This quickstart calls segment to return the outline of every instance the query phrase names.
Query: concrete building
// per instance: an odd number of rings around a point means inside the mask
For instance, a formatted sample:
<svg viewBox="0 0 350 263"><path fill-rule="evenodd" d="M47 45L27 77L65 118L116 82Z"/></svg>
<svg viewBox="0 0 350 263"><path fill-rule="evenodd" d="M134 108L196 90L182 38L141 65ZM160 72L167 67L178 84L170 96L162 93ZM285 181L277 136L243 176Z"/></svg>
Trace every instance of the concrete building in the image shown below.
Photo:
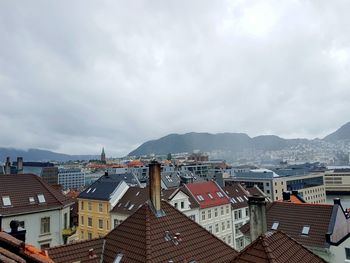
<svg viewBox="0 0 350 263"><path fill-rule="evenodd" d="M12 175L0 176L0 190L1 200L0 213L3 217L2 224L3 227L8 233L11 220L18 220L20 227L26 229L26 242L30 243L40 248L46 248L63 244L63 231L69 228L70 224L70 207L73 203L62 194L47 184L38 176L31 174L21 174L17 175Z"/></svg>
<svg viewBox="0 0 350 263"><path fill-rule="evenodd" d="M350 194L350 166L329 166L331 167L327 167L327 169L324 174L325 178L325 184L326 192L330 194Z"/></svg>
<svg viewBox="0 0 350 263"><path fill-rule="evenodd" d="M298 191L307 203L325 203L326 197L323 173L313 173L298 175L299 174L287 175L280 175L273 171L266 169L252 169L252 170L240 172L236 172L234 177L225 178L225 184L228 185L234 182L238 182L249 187L256 185L272 200L283 200L283 192L287 192Z"/></svg>
<svg viewBox="0 0 350 263"><path fill-rule="evenodd" d="M58 184L61 185L64 190L71 189L76 189L74 190L82 189L85 185L85 173L80 169L82 168L62 168L62 167L58 169Z"/></svg>

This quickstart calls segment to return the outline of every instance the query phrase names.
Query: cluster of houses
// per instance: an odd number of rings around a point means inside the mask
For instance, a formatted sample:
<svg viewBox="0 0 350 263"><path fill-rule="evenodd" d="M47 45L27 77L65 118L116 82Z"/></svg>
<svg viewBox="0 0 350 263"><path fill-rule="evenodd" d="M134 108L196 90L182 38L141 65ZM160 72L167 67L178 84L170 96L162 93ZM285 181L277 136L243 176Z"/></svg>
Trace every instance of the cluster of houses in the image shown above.
<svg viewBox="0 0 350 263"><path fill-rule="evenodd" d="M340 200L334 200L334 204L309 204L296 192L283 194L283 199L272 202L256 185L248 188L238 183L227 186L222 186L213 180L197 181L177 173L161 174L159 162L152 162L149 167L149 184L144 188L132 174L116 175L106 173L77 196L75 201L48 185L39 176L27 174L0 175L1 215L0 250L0 261L9 262L184 262L192 263L199 262L276 262L333 262L350 262L350 221L349 216L342 206ZM74 235L68 235L72 225L73 219L77 222ZM75 218L73 217L74 203L77 207Z"/></svg>

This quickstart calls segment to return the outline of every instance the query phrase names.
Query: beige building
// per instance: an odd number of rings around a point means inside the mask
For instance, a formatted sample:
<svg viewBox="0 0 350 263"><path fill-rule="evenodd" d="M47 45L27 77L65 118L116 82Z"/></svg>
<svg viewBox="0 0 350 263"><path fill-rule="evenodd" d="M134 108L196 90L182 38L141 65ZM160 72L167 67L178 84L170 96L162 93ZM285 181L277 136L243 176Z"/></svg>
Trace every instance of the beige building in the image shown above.
<svg viewBox="0 0 350 263"><path fill-rule="evenodd" d="M345 166L347 167L328 167L328 169L325 173L325 184L326 192L337 194L349 194L350 192L350 166Z"/></svg>

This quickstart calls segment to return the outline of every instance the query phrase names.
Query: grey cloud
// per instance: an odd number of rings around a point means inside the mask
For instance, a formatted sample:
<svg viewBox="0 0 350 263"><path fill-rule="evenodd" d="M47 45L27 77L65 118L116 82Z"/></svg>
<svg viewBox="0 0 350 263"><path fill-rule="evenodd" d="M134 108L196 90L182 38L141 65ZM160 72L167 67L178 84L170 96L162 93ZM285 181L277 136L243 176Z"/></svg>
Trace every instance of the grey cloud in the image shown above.
<svg viewBox="0 0 350 263"><path fill-rule="evenodd" d="M273 1L60 1L53 2L41 1L19 3L8 1L0 1L0 95L2 99L0 106L0 145L23 148L36 147L71 153L98 153L103 145L114 155L124 155L142 142L175 132L180 133L192 131L223 132L246 132L251 136L270 133L288 137L321 137L349 120L350 110L347 102L350 94L349 81L350 35L346 32L350 21L348 3L340 1L282 1L277 4Z"/></svg>

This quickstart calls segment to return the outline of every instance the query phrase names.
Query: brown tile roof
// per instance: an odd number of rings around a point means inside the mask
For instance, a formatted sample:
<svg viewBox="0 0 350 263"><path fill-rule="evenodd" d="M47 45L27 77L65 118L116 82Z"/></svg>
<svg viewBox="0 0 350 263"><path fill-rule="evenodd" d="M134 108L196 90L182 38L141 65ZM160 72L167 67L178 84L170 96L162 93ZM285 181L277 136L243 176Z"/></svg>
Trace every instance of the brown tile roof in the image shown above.
<svg viewBox="0 0 350 263"><path fill-rule="evenodd" d="M326 261L314 254L302 245L295 240L280 231L275 232L267 232L266 234L259 236L256 240L243 250L239 254L231 263L325 263Z"/></svg>
<svg viewBox="0 0 350 263"><path fill-rule="evenodd" d="M44 210L59 208L71 204L72 202L60 192L53 188L36 175L30 174L18 174L14 175L6 175L0 176L0 212L3 216L28 213ZM11 206L5 206L1 197L10 196ZM43 194L45 198L45 203L39 203L38 198L38 194ZM34 198L34 202L31 203L29 199L30 197Z"/></svg>
<svg viewBox="0 0 350 263"><path fill-rule="evenodd" d="M223 187L223 189L230 199L231 203L232 209L237 209L245 207L248 207L248 197L249 193L238 183L234 183L233 185Z"/></svg>
<svg viewBox="0 0 350 263"><path fill-rule="evenodd" d="M329 243L326 242L326 234L328 231L329 226L331 222L331 218L333 210L333 205L323 204L307 204L309 203L300 204L285 202L273 202L267 206L267 225L268 229L271 229L273 222L279 222L278 229L284 232L305 246L326 248L324 247L329 247ZM309 235L303 235L302 230L304 226L310 226Z"/></svg>
<svg viewBox="0 0 350 263"><path fill-rule="evenodd" d="M288 202L280 202L276 201L267 205L267 229L270 230L274 222L278 223L278 227L277 230L281 230L305 246L311 247L328 248L330 244L326 240L326 235L332 222L333 205L325 204L316 204L302 203L300 204ZM249 234L249 222L241 227L240 231L246 235ZM302 230L304 226L309 226L310 228L308 235L303 235Z"/></svg>
<svg viewBox="0 0 350 263"><path fill-rule="evenodd" d="M101 238L91 240L79 242L67 245L54 247L48 249L48 253L50 258L56 263L68 263L78 261L82 263L87 262L100 262L103 246L104 240L105 239Z"/></svg>
<svg viewBox="0 0 350 263"><path fill-rule="evenodd" d="M162 200L162 208L166 215L162 217L155 217L150 204L146 203L131 216L116 228L106 235L106 239L104 255L104 262L113 262L118 254L122 254L123 258L122 262L167 262L172 259L175 262L188 262L192 260L199 262L228 262L238 253L232 248L208 232L203 228L166 202ZM166 241L166 232L172 237L177 233L180 233L181 241L176 242L171 240Z"/></svg>

